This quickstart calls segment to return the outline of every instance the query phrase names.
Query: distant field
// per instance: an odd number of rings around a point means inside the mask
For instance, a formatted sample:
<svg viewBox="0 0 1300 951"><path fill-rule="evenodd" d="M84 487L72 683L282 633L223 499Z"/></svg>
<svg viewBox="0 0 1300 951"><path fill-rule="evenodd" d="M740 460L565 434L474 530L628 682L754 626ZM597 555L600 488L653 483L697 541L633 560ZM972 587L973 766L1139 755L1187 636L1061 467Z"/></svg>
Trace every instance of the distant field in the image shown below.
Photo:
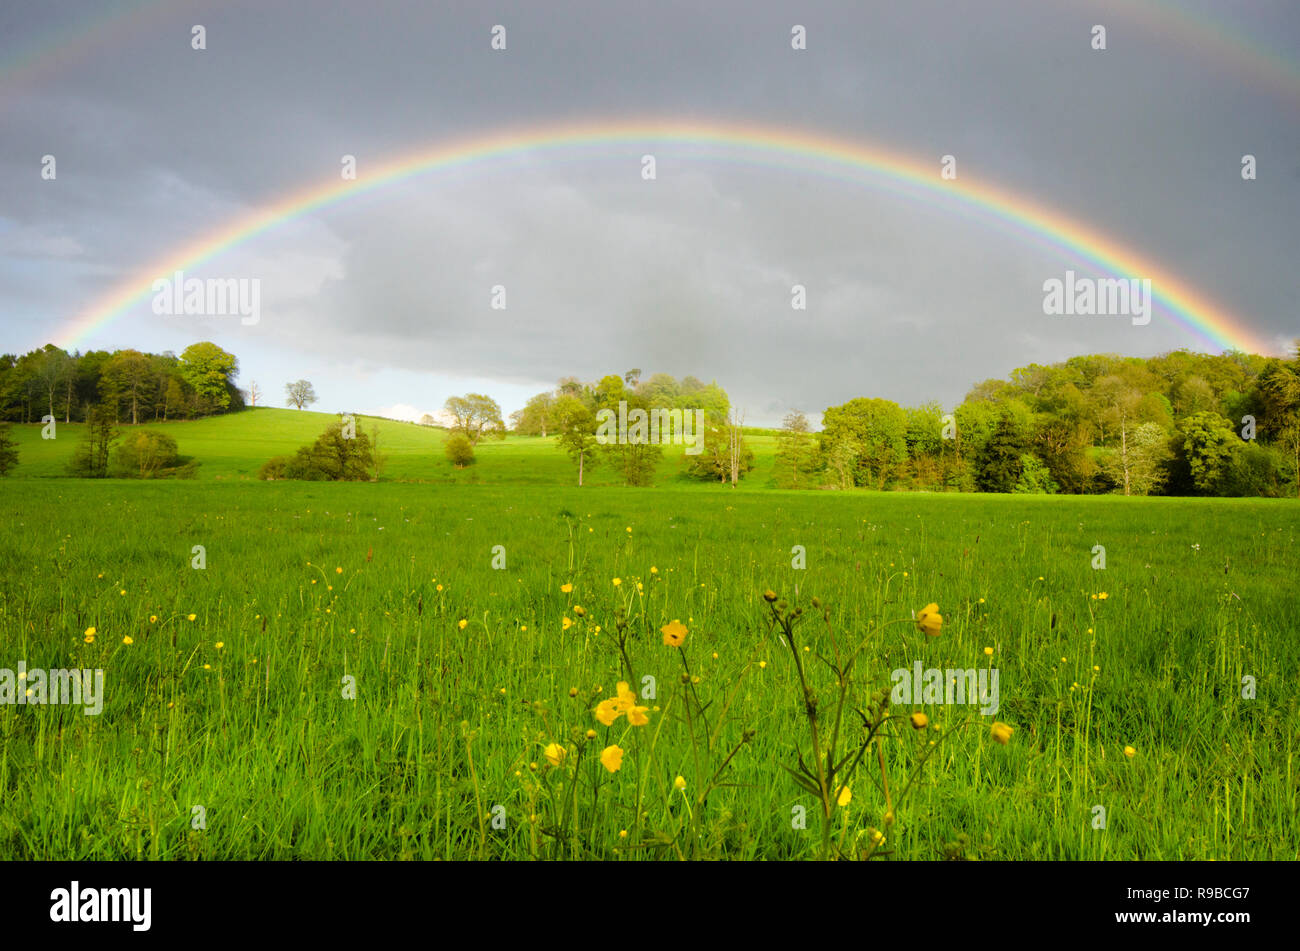
<svg viewBox="0 0 1300 951"><path fill-rule="evenodd" d="M1298 508L1288 501L1085 498L396 484L226 483L314 435L330 416L259 409L275 423L260 439L230 438L227 419L174 425L182 450L205 460L200 482L7 480L0 484L0 667L104 669L104 710L93 717L72 706L0 706L0 858L808 858L831 853L857 858L1295 858L1300 838ZM834 706L834 676L821 660L862 645L850 697L864 711L895 668L998 669L998 712L920 701L904 704L847 780L851 793L823 827L815 798L785 770L812 753L790 649L766 624L768 587L806 610L796 642L824 718ZM485 445L479 475L511 471L521 479L568 462L539 440ZM432 431L385 423L393 473L446 472ZM593 712L630 679L648 723L603 725ZM72 438L52 446L24 438L25 475L51 474ZM945 616L940 636L926 638L909 619L931 601ZM660 629L676 618L686 630L681 648L666 646ZM629 620L626 661L614 643L619 607ZM845 741L865 738L858 713L846 711ZM832 630L814 616L813 596L829 605ZM990 735L994 720L1014 728L1006 746ZM931 723L916 731L904 716L923 711ZM792 568L792 547L806 549L806 569ZM193 546L204 546L207 567L192 568ZM1097 544L1106 546L1106 569L1092 568Z"/></svg>
<svg viewBox="0 0 1300 951"><path fill-rule="evenodd" d="M477 448L477 464L457 471L444 456L445 430L358 415L358 426L372 436L377 426L381 451L390 457L381 479L453 483L577 485L577 469L552 438L510 436L504 440L483 439ZM315 440L339 415L287 409L258 408L232 414L191 421L141 424L141 428L163 430L176 440L179 453L200 460L197 479L201 481L255 479L262 464L273 456L288 455ZM62 477L75 447L83 437L84 424L58 424L54 440L41 439L41 426L14 424L12 430L20 448L20 463L10 477ZM776 438L770 435L748 435L745 440L755 452L755 468L745 488L765 487L770 481ZM683 449L665 446L657 481L677 480L689 486L700 481L682 476ZM592 486L620 484L621 480L608 467L588 466L583 482Z"/></svg>

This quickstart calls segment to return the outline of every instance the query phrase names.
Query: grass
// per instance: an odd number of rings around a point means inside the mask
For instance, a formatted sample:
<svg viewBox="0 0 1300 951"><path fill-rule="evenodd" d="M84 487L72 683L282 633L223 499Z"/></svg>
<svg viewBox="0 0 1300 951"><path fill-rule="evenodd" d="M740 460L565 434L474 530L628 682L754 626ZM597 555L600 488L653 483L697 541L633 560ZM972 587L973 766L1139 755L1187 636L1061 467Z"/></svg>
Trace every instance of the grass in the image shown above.
<svg viewBox="0 0 1300 951"><path fill-rule="evenodd" d="M181 451L203 459L198 482L34 480L0 482L0 666L103 668L107 701L98 717L71 706L0 706L0 857L11 859L248 858L810 858L821 854L816 800L785 770L810 751L798 676L761 594L767 588L807 610L798 640L823 716L833 701L832 644L862 646L851 697L862 708L897 668L998 668L1001 709L991 718L967 707L912 703L932 721L924 732L893 720L849 781L853 800L830 818L838 851L853 858L1292 859L1300 839L1297 781L1297 532L1300 510L1286 501L1077 498L790 492L668 486L649 490L528 485L323 484L242 482L264 458L309 441L329 417L258 409L266 431L235 438L225 419L174 424ZM479 468L485 482L572 472L550 440L486 444ZM429 430L384 423L393 476L440 459ZM591 711L625 679L646 698L648 726L601 725ZM71 439L54 447L24 441L24 475L52 474ZM940 637L926 638L905 618L932 601L946 618ZM664 645L658 628L676 618L689 630L681 650ZM617 773L597 761L613 744L627 751ZM1015 728L1006 746L989 736L994 718ZM829 605L830 626L813 617L812 596ZM627 661L616 644L620 609L626 619ZM544 755L552 742L566 749L559 768ZM1106 570L1091 568L1096 544L1106 546ZM793 546L806 548L806 569L792 568ZM206 568L191 568L194 545L206 549ZM1242 699L1245 676L1255 677L1256 699ZM852 714L844 734L862 734Z"/></svg>
<svg viewBox="0 0 1300 951"><path fill-rule="evenodd" d="M576 485L576 466L558 449L554 438L508 436L505 440L483 439L476 450L477 464L458 471L444 456L445 429L358 415L357 426L372 437L378 427L380 451L389 457L381 479L459 484ZM292 455L299 447L312 443L339 415L287 409L258 408L232 414L189 421L140 424L144 428L165 432L176 440L179 454L199 459L198 481L255 480L260 466L274 456ZM14 424L11 431L20 448L19 464L9 478L62 477L76 445L83 437L84 423L57 423L55 439L41 439L42 426ZM756 454L756 466L745 490L770 484L776 436L755 433L745 438ZM666 447L656 475L659 482L671 481L685 486L701 484L683 475L684 451ZM617 485L622 480L607 466L589 466L583 480L589 486Z"/></svg>

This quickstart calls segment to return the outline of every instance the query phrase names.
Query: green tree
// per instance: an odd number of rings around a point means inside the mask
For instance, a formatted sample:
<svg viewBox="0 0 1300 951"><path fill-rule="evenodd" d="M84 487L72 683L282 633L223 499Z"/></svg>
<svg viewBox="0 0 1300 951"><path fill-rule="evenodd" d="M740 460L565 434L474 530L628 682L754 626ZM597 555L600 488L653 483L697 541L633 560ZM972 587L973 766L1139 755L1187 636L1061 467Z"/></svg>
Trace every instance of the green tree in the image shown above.
<svg viewBox="0 0 1300 951"><path fill-rule="evenodd" d="M1024 467L1023 458L1029 451L1030 442L1010 411L1004 411L999 417L992 433L976 460L976 482L982 492L1012 492L1022 476Z"/></svg>
<svg viewBox="0 0 1300 951"><path fill-rule="evenodd" d="M86 478L105 478L108 474L110 452L119 435L116 425L116 411L105 406L95 405L88 411L85 431L82 440L74 450L67 469L70 475Z"/></svg>
<svg viewBox="0 0 1300 951"><path fill-rule="evenodd" d="M312 445L301 447L285 466L283 474L285 478L315 481L369 481L374 463L372 443L368 435L357 425L353 434L341 421L330 424Z"/></svg>
<svg viewBox="0 0 1300 951"><path fill-rule="evenodd" d="M107 401L113 405L115 421L118 413L123 404L129 405L132 425L138 424L141 406L152 394L150 383L153 369L149 357L137 350L128 349L115 352L104 365L101 387Z"/></svg>
<svg viewBox="0 0 1300 951"><path fill-rule="evenodd" d="M464 432L456 431L449 435L444 446L444 450L447 457L458 470L475 463L475 451L473 442Z"/></svg>
<svg viewBox="0 0 1300 951"><path fill-rule="evenodd" d="M782 428L777 437L777 449L774 461L774 476L778 487L796 489L809 486L818 458L817 443L810 433L810 424L805 414L796 410L784 416Z"/></svg>
<svg viewBox="0 0 1300 951"><path fill-rule="evenodd" d="M239 398L234 382L238 374L238 362L235 357L212 342L199 342L188 347L181 353L178 370L181 376L197 395L205 411L223 411L230 408L233 400Z"/></svg>
<svg viewBox="0 0 1300 951"><path fill-rule="evenodd" d="M564 393L556 399L553 410L558 430L557 441L578 467L578 485L583 486L585 468L598 462L599 457L593 453L597 443L595 434L597 426L595 416L590 406L582 399L571 393Z"/></svg>
<svg viewBox="0 0 1300 951"><path fill-rule="evenodd" d="M452 430L463 433L470 441L476 447L480 439L485 433L503 439L505 435L505 427L500 407L495 400L484 394L470 393L463 397L454 396L447 399L445 409L453 420Z"/></svg>
<svg viewBox="0 0 1300 951"><path fill-rule="evenodd" d="M1204 494L1216 494L1226 474L1238 438L1227 420L1214 411L1190 414L1182 423L1183 445L1190 471L1193 484L1197 490Z"/></svg>
<svg viewBox="0 0 1300 951"><path fill-rule="evenodd" d="M6 476L17 465L19 458L19 453L16 441L12 437L10 423L0 423L0 477Z"/></svg>
<svg viewBox="0 0 1300 951"><path fill-rule="evenodd" d="M823 432L829 444L846 437L857 444L859 450L856 456L855 485L871 485L880 490L904 470L907 458L907 416L903 409L891 400L856 398L840 406L829 407L823 415Z"/></svg>

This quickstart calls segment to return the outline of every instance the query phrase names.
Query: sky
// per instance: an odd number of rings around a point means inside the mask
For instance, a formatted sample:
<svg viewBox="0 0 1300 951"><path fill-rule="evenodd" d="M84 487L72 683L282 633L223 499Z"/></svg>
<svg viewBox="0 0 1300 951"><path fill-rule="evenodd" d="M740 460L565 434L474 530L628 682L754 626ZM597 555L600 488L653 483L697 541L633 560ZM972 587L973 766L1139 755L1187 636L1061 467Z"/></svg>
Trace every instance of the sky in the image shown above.
<svg viewBox="0 0 1300 951"><path fill-rule="evenodd" d="M1106 271L1071 247L943 193L943 156L954 157L952 188L987 187L1087 227L1215 305L1258 350L1281 354L1300 330L1300 7L1290 0L1223 3L1132 0L833 2L369 2L365 3L5 0L0 26L0 352L20 353L51 342L67 348L173 351L210 339L239 357L241 387L256 381L266 405L283 405L286 382L310 379L324 409L417 418L457 393L488 392L508 413L564 376L594 379L634 368L718 381L752 424L775 424L792 408L811 414L860 395L955 406L975 383L1024 365L1102 351L1144 357L1179 348L1219 353L1224 347L1157 303L1150 320L1044 313L1044 282L1065 277L1151 279L1141 270ZM341 183L343 156L355 156L357 182L403 158L489 139L526 143L525 131L622 124L645 125L647 136L576 147L533 147L394 179L277 222L184 271L184 278L257 282L259 319L155 312L149 286L178 254L293 195ZM741 143L701 147L664 131L679 126L759 129L898 157L939 184L920 187L868 168L847 168L806 155L788 163ZM119 312L110 304L124 286L144 295ZM1255 178L1243 178L1243 155L1254 155ZM805 288L806 307L792 307L794 285ZM493 49L494 27L504 26L505 49Z"/></svg>

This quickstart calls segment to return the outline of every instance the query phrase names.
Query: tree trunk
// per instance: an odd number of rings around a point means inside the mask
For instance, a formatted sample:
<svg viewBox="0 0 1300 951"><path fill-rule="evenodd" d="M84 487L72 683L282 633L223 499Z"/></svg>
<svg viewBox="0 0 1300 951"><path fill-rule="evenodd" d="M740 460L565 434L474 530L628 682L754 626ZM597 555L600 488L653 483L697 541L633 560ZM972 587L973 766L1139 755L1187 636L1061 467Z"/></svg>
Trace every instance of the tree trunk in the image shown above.
<svg viewBox="0 0 1300 951"><path fill-rule="evenodd" d="M1126 421L1121 421L1121 454L1124 482L1124 492L1125 496L1130 496L1130 478L1129 465L1127 453L1127 432Z"/></svg>
<svg viewBox="0 0 1300 951"><path fill-rule="evenodd" d="M583 472L585 451L580 451L579 456L579 480L578 484L580 488L583 484Z"/></svg>

